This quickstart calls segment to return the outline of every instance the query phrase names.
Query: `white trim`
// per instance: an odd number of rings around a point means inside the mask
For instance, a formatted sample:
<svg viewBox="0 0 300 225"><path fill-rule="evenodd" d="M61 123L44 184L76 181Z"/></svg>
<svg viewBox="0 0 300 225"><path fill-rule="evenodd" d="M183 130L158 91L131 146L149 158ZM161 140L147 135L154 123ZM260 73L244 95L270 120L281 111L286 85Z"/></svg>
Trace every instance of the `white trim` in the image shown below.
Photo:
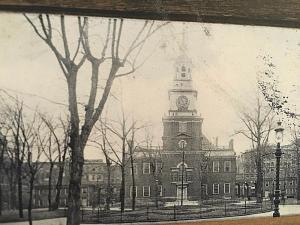
<svg viewBox="0 0 300 225"><path fill-rule="evenodd" d="M232 172L232 166L231 161L224 161L224 172L228 173ZM226 163L229 163L229 171L226 171L225 167L226 169Z"/></svg>
<svg viewBox="0 0 300 225"><path fill-rule="evenodd" d="M143 197L150 197L151 195L150 190L151 192L151 190L150 186L143 186ZM145 196L145 192L146 188L148 188L149 194L150 195Z"/></svg>
<svg viewBox="0 0 300 225"><path fill-rule="evenodd" d="M213 183L213 194L216 195L220 193L220 185L217 183ZM216 191L215 193L215 185L217 185L218 189L217 193Z"/></svg>
<svg viewBox="0 0 300 225"><path fill-rule="evenodd" d="M160 190L159 195L161 198L163 195L163 186L162 185L158 185Z"/></svg>
<svg viewBox="0 0 300 225"><path fill-rule="evenodd" d="M220 172L220 162L218 161L213 161L213 172ZM215 164L219 165L217 166L217 170L215 170Z"/></svg>
<svg viewBox="0 0 300 225"><path fill-rule="evenodd" d="M130 198L134 197L132 195L132 190L133 186L130 186ZM138 189L136 185L135 188L135 196L136 198L138 193L137 190L138 192L137 188Z"/></svg>
<svg viewBox="0 0 300 225"><path fill-rule="evenodd" d="M224 194L230 194L230 191L231 187L230 183L224 183ZM229 187L228 192L226 192L226 185L230 186Z"/></svg>
<svg viewBox="0 0 300 225"><path fill-rule="evenodd" d="M138 163L133 163L132 166L133 164L134 175L138 175ZM132 167L130 167L130 174L132 174Z"/></svg>
<svg viewBox="0 0 300 225"><path fill-rule="evenodd" d="M150 163L148 162L143 162L143 174L150 174ZM148 172L145 172L146 166L147 164L148 166Z"/></svg>
<svg viewBox="0 0 300 225"><path fill-rule="evenodd" d="M208 185L207 184L203 184L201 185L205 187L205 193L207 196L208 192ZM202 189L202 191L203 191L203 190Z"/></svg>

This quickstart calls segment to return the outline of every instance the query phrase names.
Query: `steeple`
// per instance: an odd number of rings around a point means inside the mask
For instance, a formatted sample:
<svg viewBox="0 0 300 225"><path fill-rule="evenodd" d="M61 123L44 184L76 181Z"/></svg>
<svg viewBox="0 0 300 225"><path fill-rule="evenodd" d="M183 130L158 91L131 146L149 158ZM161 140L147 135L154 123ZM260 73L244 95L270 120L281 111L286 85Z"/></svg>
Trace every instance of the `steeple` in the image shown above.
<svg viewBox="0 0 300 225"><path fill-rule="evenodd" d="M185 34L184 30L182 37L182 43L179 47L179 52L180 52L179 56L175 59L175 75L173 81L172 87L169 91L169 99L170 103L169 116L196 116L197 114L196 106L197 96L197 91L193 89L192 80L192 60L188 57L187 52L187 48Z"/></svg>
<svg viewBox="0 0 300 225"><path fill-rule="evenodd" d="M181 44L179 46L179 54L175 61L175 75L174 80L176 81L192 80L192 75L191 77L192 69L192 62L187 53L188 52L187 41L187 37L186 39L187 34L185 25L182 26L184 26L183 28Z"/></svg>
<svg viewBox="0 0 300 225"><path fill-rule="evenodd" d="M170 105L167 116L163 117L164 133L162 138L163 140L163 149L170 151L178 151L178 142L184 140L187 144L186 151L196 151L201 149L202 143L201 134L202 136L202 118L197 113L197 109L196 105L197 99L197 91L193 88L192 81L192 60L188 56L186 41L186 33L184 28L182 35L182 42L179 46L179 53L174 63L175 71L171 88L169 90L169 105Z"/></svg>

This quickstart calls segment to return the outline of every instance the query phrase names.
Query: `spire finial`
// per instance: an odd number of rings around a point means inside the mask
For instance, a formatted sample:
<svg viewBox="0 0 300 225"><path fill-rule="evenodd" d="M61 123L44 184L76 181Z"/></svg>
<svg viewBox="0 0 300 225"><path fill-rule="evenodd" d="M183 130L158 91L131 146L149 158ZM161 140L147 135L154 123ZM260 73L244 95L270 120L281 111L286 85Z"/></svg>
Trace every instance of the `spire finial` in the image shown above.
<svg viewBox="0 0 300 225"><path fill-rule="evenodd" d="M187 34L186 29L187 31L187 26L185 22L183 22L182 35L182 42L180 46L180 49L181 53L186 54L187 48L187 44L186 42L187 38L186 36Z"/></svg>

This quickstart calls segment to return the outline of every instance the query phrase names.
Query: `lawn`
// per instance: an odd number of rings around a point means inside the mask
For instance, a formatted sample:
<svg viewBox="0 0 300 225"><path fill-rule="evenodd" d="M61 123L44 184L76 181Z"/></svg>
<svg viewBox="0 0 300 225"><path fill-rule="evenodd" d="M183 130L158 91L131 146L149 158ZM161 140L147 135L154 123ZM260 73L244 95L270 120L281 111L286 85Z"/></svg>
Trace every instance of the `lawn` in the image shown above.
<svg viewBox="0 0 300 225"><path fill-rule="evenodd" d="M300 223L300 216L281 216L283 217L275 218L271 217L263 218L256 218L240 219L226 220L210 221L190 222L184 222L176 223L176 225L299 225Z"/></svg>

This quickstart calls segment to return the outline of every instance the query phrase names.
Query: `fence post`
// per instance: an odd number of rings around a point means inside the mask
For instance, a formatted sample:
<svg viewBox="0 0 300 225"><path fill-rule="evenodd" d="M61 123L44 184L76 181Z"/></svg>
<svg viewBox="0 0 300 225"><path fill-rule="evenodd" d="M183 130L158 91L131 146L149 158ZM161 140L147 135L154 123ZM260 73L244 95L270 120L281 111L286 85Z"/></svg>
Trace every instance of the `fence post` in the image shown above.
<svg viewBox="0 0 300 225"><path fill-rule="evenodd" d="M261 203L261 212L263 212L263 200Z"/></svg>
<svg viewBox="0 0 300 225"><path fill-rule="evenodd" d="M224 200L224 206L225 218L227 216L226 213L226 200Z"/></svg>
<svg viewBox="0 0 300 225"><path fill-rule="evenodd" d="M98 223L100 220L100 209L98 205L98 213L97 215L98 219Z"/></svg>
<svg viewBox="0 0 300 225"><path fill-rule="evenodd" d="M121 209L121 224L123 221L123 211Z"/></svg>
<svg viewBox="0 0 300 225"><path fill-rule="evenodd" d="M176 219L176 205L174 203L174 214L173 217L175 221Z"/></svg>
<svg viewBox="0 0 300 225"><path fill-rule="evenodd" d="M147 204L147 222L149 219L149 206Z"/></svg>
<svg viewBox="0 0 300 225"><path fill-rule="evenodd" d="M245 198L245 215L247 212L246 208L247 206L247 200Z"/></svg>
<svg viewBox="0 0 300 225"><path fill-rule="evenodd" d="M199 217L201 220L201 201L199 204Z"/></svg>
<svg viewBox="0 0 300 225"><path fill-rule="evenodd" d="M82 217L82 222L84 219L84 211L83 206L81 211Z"/></svg>

